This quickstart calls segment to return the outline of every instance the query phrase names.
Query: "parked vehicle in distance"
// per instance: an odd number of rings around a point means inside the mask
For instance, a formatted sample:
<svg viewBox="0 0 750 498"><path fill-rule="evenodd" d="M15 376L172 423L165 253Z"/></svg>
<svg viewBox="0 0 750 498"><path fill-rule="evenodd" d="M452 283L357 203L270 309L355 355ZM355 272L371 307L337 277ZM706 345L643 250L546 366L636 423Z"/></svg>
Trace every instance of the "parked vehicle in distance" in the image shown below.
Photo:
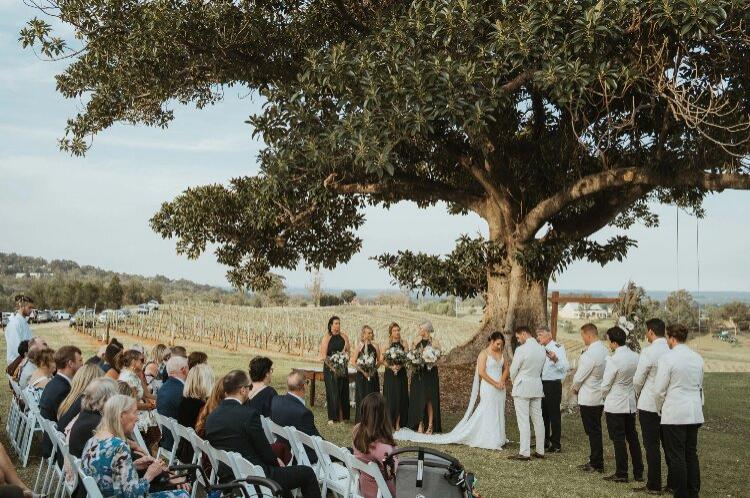
<svg viewBox="0 0 750 498"><path fill-rule="evenodd" d="M9 312L2 312L2 318L1 320L2 326L4 329L7 325L9 321L9 320L13 313Z"/></svg>
<svg viewBox="0 0 750 498"><path fill-rule="evenodd" d="M152 309L147 305L149 304L139 304L136 310L137 315L138 314L148 314L150 313Z"/></svg>
<svg viewBox="0 0 750 498"><path fill-rule="evenodd" d="M53 321L53 317L52 313L48 310L35 310L35 313L32 314L32 323L47 323Z"/></svg>
<svg viewBox="0 0 750 498"><path fill-rule="evenodd" d="M129 312L126 314L126 310L118 309L120 310L106 309L100 313L97 320L101 323L120 321L127 319Z"/></svg>
<svg viewBox="0 0 750 498"><path fill-rule="evenodd" d="M146 303L150 310L159 310L159 306L160 306L159 302L156 300L151 300Z"/></svg>
<svg viewBox="0 0 750 498"><path fill-rule="evenodd" d="M95 310L86 308L80 308L74 315L70 317L69 322L69 326L72 327L79 325L89 328L93 327L96 319L96 315Z"/></svg>
<svg viewBox="0 0 750 498"><path fill-rule="evenodd" d="M65 310L55 310L53 313L57 321L65 320L69 320L71 318L71 314Z"/></svg>

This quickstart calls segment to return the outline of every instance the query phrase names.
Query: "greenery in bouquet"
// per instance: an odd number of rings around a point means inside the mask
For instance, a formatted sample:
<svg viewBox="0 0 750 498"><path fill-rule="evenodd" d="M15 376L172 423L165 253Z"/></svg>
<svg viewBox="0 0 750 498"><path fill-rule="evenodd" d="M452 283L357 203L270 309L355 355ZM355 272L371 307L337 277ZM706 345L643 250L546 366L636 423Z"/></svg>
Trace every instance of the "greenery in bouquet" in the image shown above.
<svg viewBox="0 0 750 498"><path fill-rule="evenodd" d="M357 366L361 369L364 374L368 376L372 376L377 370L377 362L374 354L366 353L359 356L357 360Z"/></svg>
<svg viewBox="0 0 750 498"><path fill-rule="evenodd" d="M391 347L384 352L384 360L387 366L391 367L396 366L402 366L406 364L408 360L406 352L401 348L395 347Z"/></svg>
<svg viewBox="0 0 750 498"><path fill-rule="evenodd" d="M348 369L349 357L346 352L341 351L335 353L328 357L328 363L335 376L339 377L343 377L348 376Z"/></svg>

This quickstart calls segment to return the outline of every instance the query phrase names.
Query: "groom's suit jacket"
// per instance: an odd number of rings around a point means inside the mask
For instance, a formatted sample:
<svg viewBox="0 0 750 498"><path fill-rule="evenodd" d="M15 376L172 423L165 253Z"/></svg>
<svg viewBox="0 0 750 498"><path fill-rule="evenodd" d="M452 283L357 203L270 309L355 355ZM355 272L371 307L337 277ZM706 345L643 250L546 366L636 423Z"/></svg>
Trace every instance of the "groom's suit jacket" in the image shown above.
<svg viewBox="0 0 750 498"><path fill-rule="evenodd" d="M538 343L534 338L528 338L525 343L517 348L513 357L510 368L510 375L513 385L512 396L526 398L543 398L544 394L541 376L546 357L545 348Z"/></svg>

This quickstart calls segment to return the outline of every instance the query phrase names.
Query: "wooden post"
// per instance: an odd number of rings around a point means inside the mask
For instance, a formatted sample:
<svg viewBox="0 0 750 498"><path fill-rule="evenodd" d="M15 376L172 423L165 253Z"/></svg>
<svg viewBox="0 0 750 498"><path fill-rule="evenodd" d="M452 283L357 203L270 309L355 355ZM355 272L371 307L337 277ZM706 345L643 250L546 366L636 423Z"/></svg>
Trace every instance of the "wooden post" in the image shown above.
<svg viewBox="0 0 750 498"><path fill-rule="evenodd" d="M550 324L551 332L553 340L556 340L557 335L558 319L558 313L559 291L553 291L551 301L551 315Z"/></svg>

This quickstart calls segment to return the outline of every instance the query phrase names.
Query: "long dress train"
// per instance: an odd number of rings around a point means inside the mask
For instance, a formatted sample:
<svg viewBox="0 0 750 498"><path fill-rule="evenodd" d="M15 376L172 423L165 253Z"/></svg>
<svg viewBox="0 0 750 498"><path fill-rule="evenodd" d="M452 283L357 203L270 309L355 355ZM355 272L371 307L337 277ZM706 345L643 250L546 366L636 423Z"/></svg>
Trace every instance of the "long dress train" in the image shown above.
<svg viewBox="0 0 750 498"><path fill-rule="evenodd" d="M469 403L463 419L449 433L428 435L415 432L409 429L401 429L394 434L394 439L436 444L463 444L473 447L496 450L501 449L507 441L505 430L505 408L506 390L500 390L482 380L476 371ZM488 355L486 367L487 375L496 380L500 380L503 369L503 359L497 360ZM478 396L479 404L474 408Z"/></svg>

